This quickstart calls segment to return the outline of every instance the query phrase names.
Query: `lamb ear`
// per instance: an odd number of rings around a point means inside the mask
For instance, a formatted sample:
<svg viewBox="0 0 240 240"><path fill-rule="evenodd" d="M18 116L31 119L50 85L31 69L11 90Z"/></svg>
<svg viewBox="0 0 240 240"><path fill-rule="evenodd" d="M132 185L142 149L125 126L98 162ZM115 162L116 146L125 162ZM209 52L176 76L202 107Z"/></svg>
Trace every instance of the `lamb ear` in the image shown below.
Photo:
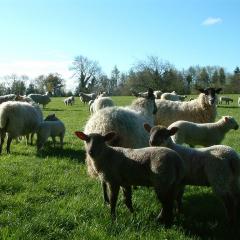
<svg viewBox="0 0 240 240"><path fill-rule="evenodd" d="M171 127L173 128L169 129L169 133L171 137L173 135L180 129L177 127Z"/></svg>
<svg viewBox="0 0 240 240"><path fill-rule="evenodd" d="M224 117L224 121L226 122L230 119L228 117Z"/></svg>
<svg viewBox="0 0 240 240"><path fill-rule="evenodd" d="M77 137L84 141L87 141L89 139L88 135L87 135L84 133L80 131L76 131L75 134Z"/></svg>
<svg viewBox="0 0 240 240"><path fill-rule="evenodd" d="M111 132L107 133L104 137L104 141L109 141L115 137L116 135L116 133L114 132Z"/></svg>
<svg viewBox="0 0 240 240"><path fill-rule="evenodd" d="M222 92L222 88L219 88L214 91L218 94L220 93L221 90Z"/></svg>
<svg viewBox="0 0 240 240"><path fill-rule="evenodd" d="M144 127L146 131L150 133L152 127L147 123L144 123Z"/></svg>

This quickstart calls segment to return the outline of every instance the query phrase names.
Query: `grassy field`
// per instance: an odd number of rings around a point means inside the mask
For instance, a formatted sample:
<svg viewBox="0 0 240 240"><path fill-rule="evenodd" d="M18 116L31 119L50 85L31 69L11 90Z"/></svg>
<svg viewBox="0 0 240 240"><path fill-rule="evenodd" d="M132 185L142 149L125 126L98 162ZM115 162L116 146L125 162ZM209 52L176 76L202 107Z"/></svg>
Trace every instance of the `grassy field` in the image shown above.
<svg viewBox="0 0 240 240"><path fill-rule="evenodd" d="M0 160L0 239L89 239L222 239L240 239L240 232L230 235L226 222L222 204L212 193L210 189L205 187L187 187L183 202L184 208L183 213L175 219L173 227L166 229L154 220L160 208L154 193L151 188L139 188L133 193L134 214L130 214L124 205L120 193L117 209L117 222L111 222L109 210L103 203L101 188L99 182L88 177L84 161L85 155L82 142L74 136L74 131L83 129L84 125L88 118L89 114L87 105L83 105L77 98L75 106L64 106L62 98L54 98L44 111L44 116L54 112L66 125L66 132L64 149L53 149L50 140L41 156L36 156L36 146L26 146L24 141L19 143L13 142L11 146L11 154L7 156L4 145L4 150ZM231 106L223 105L218 107L218 118L222 115L232 115L240 123L240 109L236 104L237 95L232 95L235 101ZM230 131L223 143L229 145L240 153L239 138L239 131ZM114 102L119 105L125 105L130 103L134 97L113 97Z"/></svg>

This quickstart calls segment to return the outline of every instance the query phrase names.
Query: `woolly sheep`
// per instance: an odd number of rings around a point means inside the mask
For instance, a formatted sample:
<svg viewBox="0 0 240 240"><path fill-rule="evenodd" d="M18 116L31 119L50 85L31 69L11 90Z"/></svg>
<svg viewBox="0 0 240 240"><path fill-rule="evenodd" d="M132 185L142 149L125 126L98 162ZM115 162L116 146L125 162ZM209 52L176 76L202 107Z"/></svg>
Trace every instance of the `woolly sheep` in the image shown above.
<svg viewBox="0 0 240 240"><path fill-rule="evenodd" d="M35 103L41 104L43 105L43 109L51 100L50 97L48 95L34 94L29 94L27 97L31 98Z"/></svg>
<svg viewBox="0 0 240 240"><path fill-rule="evenodd" d="M55 114L51 115L50 115L39 125L37 133L37 149L38 151L42 149L43 149L44 145L49 137L51 136L54 146L55 147L56 142L55 137L57 137L57 135L60 139L60 147L63 148L63 141L65 133L65 128L64 123L55 116Z"/></svg>
<svg viewBox="0 0 240 240"><path fill-rule="evenodd" d="M155 92L154 90L154 94L156 99L160 99L162 94L164 93L160 90L156 90Z"/></svg>
<svg viewBox="0 0 240 240"><path fill-rule="evenodd" d="M64 103L66 106L71 105L74 103L74 97L72 96L69 97L64 99Z"/></svg>
<svg viewBox="0 0 240 240"><path fill-rule="evenodd" d="M91 100L92 100L96 99L96 95L97 94L93 93L88 94L81 92L79 94L80 99L83 103L87 103Z"/></svg>
<svg viewBox="0 0 240 240"><path fill-rule="evenodd" d="M0 154L2 151L2 147L6 133L8 134L7 143L7 153L10 153L10 147L12 139L32 133L36 132L38 127L40 124L42 120L40 116L40 112L37 111L36 107L35 107L29 103L25 102L11 101L7 101L9 102L5 102L0 105L0 135L1 139L0 144Z"/></svg>
<svg viewBox="0 0 240 240"><path fill-rule="evenodd" d="M238 154L230 147L222 145L216 145L204 148L194 149L173 143L173 142L170 136L174 135L179 129L175 127L168 129L162 126L154 126L152 129L148 124L143 125L147 131L150 132L150 138L149 142L151 146L165 146L177 152L182 158L185 164L186 174L183 182L188 185L207 186L211 186L212 189L222 200L226 209L228 219L230 223L236 223L236 210L240 202L240 184L239 180L240 174L240 159ZM178 207L181 208L182 196L184 191L184 187L178 197Z"/></svg>
<svg viewBox="0 0 240 240"><path fill-rule="evenodd" d="M0 96L0 104L7 101L11 101L15 100L16 96L15 94L7 94L9 95L4 95Z"/></svg>
<svg viewBox="0 0 240 240"><path fill-rule="evenodd" d="M191 101L183 102L177 101L173 101L158 99L156 101L157 108L157 112L155 120L155 124L160 124L165 126L169 126L172 123L179 120L183 120L195 122L199 123L214 122L217 114L216 105L217 94L221 91L221 88L217 89L211 88L207 88L205 89L199 89L200 93L201 92L197 99Z"/></svg>
<svg viewBox="0 0 240 240"><path fill-rule="evenodd" d="M115 219L115 209L120 186L124 189L125 203L131 212L133 212L131 197L131 185L138 186L153 186L159 200L162 204L162 209L157 218L159 220L169 226L173 220L173 204L178 194L184 174L183 162L177 153L167 148L153 147L138 149L131 149L119 147L112 147L106 144L106 141L110 141L115 135L114 131L105 135L95 134L91 134L87 135L82 132L76 132L76 135L85 142L87 154L91 157L95 170L105 183L106 181L109 191L109 197L112 217Z"/></svg>
<svg viewBox="0 0 240 240"><path fill-rule="evenodd" d="M106 107L110 107L114 106L114 104L113 100L109 97L100 97L96 99L95 99L93 103L92 104L91 102L90 109L91 114L92 114Z"/></svg>
<svg viewBox="0 0 240 240"><path fill-rule="evenodd" d="M233 99L229 97L225 96L220 96L219 100L219 104L222 104L224 102L229 105L230 102L233 102Z"/></svg>
<svg viewBox="0 0 240 240"><path fill-rule="evenodd" d="M189 146L201 145L206 147L209 146L219 144L224 138L226 133L232 129L238 130L239 126L236 121L233 117L229 116L223 116L221 119L214 123L204 123L200 124L186 121L181 121L181 120L173 123L167 128L171 129L172 127L176 127L179 129L178 130L174 136L172 136L172 140L176 143L181 144L185 143L191 145Z"/></svg>

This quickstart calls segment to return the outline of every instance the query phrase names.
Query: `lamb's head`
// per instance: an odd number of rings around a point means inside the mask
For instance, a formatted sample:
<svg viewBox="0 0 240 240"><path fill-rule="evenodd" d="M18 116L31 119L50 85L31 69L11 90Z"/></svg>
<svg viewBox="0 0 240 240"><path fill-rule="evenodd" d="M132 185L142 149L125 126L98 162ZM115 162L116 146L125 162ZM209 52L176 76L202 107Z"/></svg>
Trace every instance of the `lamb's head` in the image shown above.
<svg viewBox="0 0 240 240"><path fill-rule="evenodd" d="M170 136L174 135L178 130L178 128L176 127L172 127L171 129L167 129L166 127L160 125L151 127L148 123L145 123L144 126L145 130L150 133L149 145L152 146L168 146L168 144L172 141Z"/></svg>
<svg viewBox="0 0 240 240"><path fill-rule="evenodd" d="M143 114L150 116L150 115L155 114L156 114L157 110L157 107L155 101L155 97L153 89L149 88L148 91L148 93L146 97L141 97L136 100L132 103L131 108L133 108L135 110L143 112Z"/></svg>
<svg viewBox="0 0 240 240"><path fill-rule="evenodd" d="M49 115L43 120L46 121L58 121L60 120L56 117L55 113Z"/></svg>
<svg viewBox="0 0 240 240"><path fill-rule="evenodd" d="M219 94L222 89L223 88L217 88L217 89L210 87L209 88L201 89L203 88L198 89L200 92L204 94L206 103L211 106L217 104L217 94Z"/></svg>
<svg viewBox="0 0 240 240"><path fill-rule="evenodd" d="M233 129L237 130L239 127L238 123L237 122L233 117L229 116L224 116L223 119L224 123L228 128L229 129Z"/></svg>
<svg viewBox="0 0 240 240"><path fill-rule="evenodd" d="M75 134L77 137L84 141L85 141L86 151L91 157L95 159L97 158L101 158L102 154L105 152L106 146L106 142L111 140L115 136L115 132L110 132L105 135L98 134L94 133L92 133L88 135L83 132L77 131L76 130Z"/></svg>

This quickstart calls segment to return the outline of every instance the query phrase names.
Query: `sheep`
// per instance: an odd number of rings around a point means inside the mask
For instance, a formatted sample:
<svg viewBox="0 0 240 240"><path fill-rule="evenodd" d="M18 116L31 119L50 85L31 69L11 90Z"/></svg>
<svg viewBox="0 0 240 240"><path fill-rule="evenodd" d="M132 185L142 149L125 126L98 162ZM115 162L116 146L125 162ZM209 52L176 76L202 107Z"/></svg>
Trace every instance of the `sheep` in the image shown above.
<svg viewBox="0 0 240 240"><path fill-rule="evenodd" d="M26 96L30 98L36 103L41 104L43 105L43 109L51 100L50 97L48 95L34 94L30 94Z"/></svg>
<svg viewBox="0 0 240 240"><path fill-rule="evenodd" d="M165 146L177 152L182 158L185 164L186 172L184 183L188 185L206 186L210 186L215 193L221 198L224 204L229 222L234 224L236 221L236 210L240 202L240 181L239 183L240 175L240 156L232 148L224 145L215 145L210 147L194 149L177 144L173 142L170 136L174 135L178 130L177 126L169 129L162 126L154 126L153 128L148 124L144 124L145 129L150 133L149 145L154 146ZM178 197L178 207L180 210L182 203L182 196L184 191L184 187Z"/></svg>
<svg viewBox="0 0 240 240"><path fill-rule="evenodd" d="M51 114L53 115L48 115L45 119L39 126L37 132L37 151L39 151L43 149L44 145L49 137L51 136L54 146L55 147L56 142L55 137L58 136L59 136L60 140L60 147L63 148L63 141L65 133L65 128L64 123L55 116L55 114Z"/></svg>
<svg viewBox="0 0 240 240"><path fill-rule="evenodd" d="M95 100L96 98L96 94L94 93L88 94L81 92L79 94L80 99L83 103L87 103L91 100Z"/></svg>
<svg viewBox="0 0 240 240"><path fill-rule="evenodd" d="M11 101L15 100L16 96L15 94L7 94L9 95L4 95L0 96L0 104L7 101Z"/></svg>
<svg viewBox="0 0 240 240"><path fill-rule="evenodd" d="M113 100L109 97L102 97L95 99L93 103L91 103L90 107L90 111L92 115L95 112L99 111L99 110L104 108L106 107L110 107L114 106L114 104Z"/></svg>
<svg viewBox="0 0 240 240"><path fill-rule="evenodd" d="M173 127L178 127L179 130L178 130L174 136L172 136L172 140L176 143L181 144L185 143L190 145L192 147L196 145L201 145L205 147L218 144L224 139L226 133L232 129L238 130L239 126L236 121L233 117L229 116L223 116L221 119L216 122L212 123L203 123L201 124L185 121L180 120L173 123L167 128L171 129Z"/></svg>
<svg viewBox="0 0 240 240"><path fill-rule="evenodd" d="M107 92L104 91L100 93L96 98L107 97L108 93L107 95Z"/></svg>
<svg viewBox="0 0 240 240"><path fill-rule="evenodd" d="M219 100L219 104L222 104L225 100L225 103L229 105L230 102L233 102L233 99L229 97L225 96L220 96Z"/></svg>
<svg viewBox="0 0 240 240"><path fill-rule="evenodd" d="M162 94L164 93L160 90L156 90L155 92L154 90L154 94L156 99L160 99Z"/></svg>
<svg viewBox="0 0 240 240"><path fill-rule="evenodd" d="M0 154L2 151L2 147L6 133L8 134L7 141L7 153L10 153L10 147L12 139L32 133L36 132L38 127L42 120L38 111L32 104L25 102L11 101L1 103L0 108Z"/></svg>
<svg viewBox="0 0 240 240"><path fill-rule="evenodd" d="M216 103L217 95L221 90L221 88L216 89L212 88L207 88L205 89L199 89L200 93L197 99L190 101L185 102L173 101L158 99L156 101L157 108L157 112L155 120L155 125L160 124L165 126L169 126L172 123L179 120L183 120L195 122L199 123L214 122L216 117L217 111Z"/></svg>
<svg viewBox="0 0 240 240"><path fill-rule="evenodd" d="M74 97L72 96L69 97L64 99L64 103L66 106L71 105L74 103Z"/></svg>
<svg viewBox="0 0 240 240"><path fill-rule="evenodd" d="M105 135L97 134L90 134L88 135L82 132L74 132L80 139L85 141L87 154L91 157L94 168L103 181L107 183L108 189L110 190L109 195L110 201L111 215L114 220L116 216L115 209L120 186L124 189L125 203L131 212L133 212L131 197L131 185L140 186L153 186L159 201L162 203L162 209L157 219L167 225L171 225L173 220L173 204L178 194L184 174L184 167L183 162L176 152L167 148L155 147L150 147L139 149L133 149L118 147L112 147L106 144L106 142L114 138L115 134L114 132L110 132Z"/></svg>
<svg viewBox="0 0 240 240"><path fill-rule="evenodd" d="M177 92L173 91L172 93L164 93L162 94L160 99L168 100L173 101L182 101L188 96L184 95L182 96L175 93Z"/></svg>

